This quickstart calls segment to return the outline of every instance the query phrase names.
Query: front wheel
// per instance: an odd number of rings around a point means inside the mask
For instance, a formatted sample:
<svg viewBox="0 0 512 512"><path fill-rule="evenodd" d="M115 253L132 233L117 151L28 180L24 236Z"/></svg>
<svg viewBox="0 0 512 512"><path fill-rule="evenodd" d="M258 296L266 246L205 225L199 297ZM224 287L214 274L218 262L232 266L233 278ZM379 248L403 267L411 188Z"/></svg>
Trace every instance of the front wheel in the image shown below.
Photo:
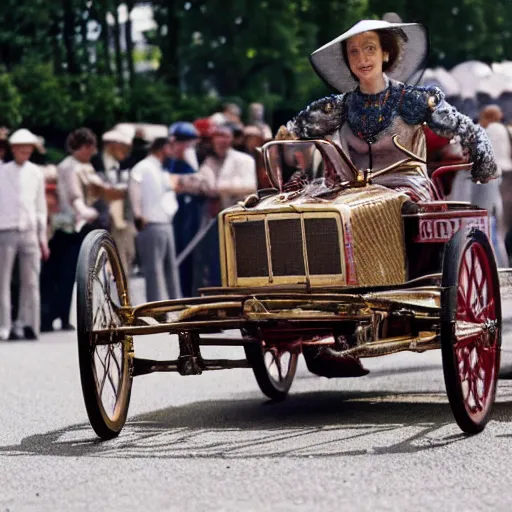
<svg viewBox="0 0 512 512"><path fill-rule="evenodd" d="M447 245L443 256L441 343L445 384L452 411L460 428L468 434L474 434L483 430L489 419L496 392L500 361L501 333L501 301L498 272L493 252L487 237L480 231L474 230L468 236L460 230Z"/></svg>
<svg viewBox="0 0 512 512"><path fill-rule="evenodd" d="M123 318L119 308L130 305L126 279L114 241L105 230L97 230L88 234L81 247L76 273L77 289L77 320L78 350L82 389L87 412L92 428L101 439L110 439L117 436L125 424L130 400L133 370L133 342L131 337L116 332L115 328L123 325ZM93 332L102 329L112 329L108 335L100 335Z"/></svg>

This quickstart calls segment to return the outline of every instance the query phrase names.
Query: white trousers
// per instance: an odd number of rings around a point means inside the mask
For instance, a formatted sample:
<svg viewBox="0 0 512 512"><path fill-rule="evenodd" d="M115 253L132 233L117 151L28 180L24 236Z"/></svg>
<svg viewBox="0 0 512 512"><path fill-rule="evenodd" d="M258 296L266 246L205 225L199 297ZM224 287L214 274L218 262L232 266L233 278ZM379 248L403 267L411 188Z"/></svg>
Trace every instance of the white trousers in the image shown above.
<svg viewBox="0 0 512 512"><path fill-rule="evenodd" d="M17 256L19 261L20 286L18 316L16 325L21 327L30 326L38 336L40 331L40 292L39 281L41 258L37 234L35 231L0 230L0 329L11 330L11 283L14 264Z"/></svg>

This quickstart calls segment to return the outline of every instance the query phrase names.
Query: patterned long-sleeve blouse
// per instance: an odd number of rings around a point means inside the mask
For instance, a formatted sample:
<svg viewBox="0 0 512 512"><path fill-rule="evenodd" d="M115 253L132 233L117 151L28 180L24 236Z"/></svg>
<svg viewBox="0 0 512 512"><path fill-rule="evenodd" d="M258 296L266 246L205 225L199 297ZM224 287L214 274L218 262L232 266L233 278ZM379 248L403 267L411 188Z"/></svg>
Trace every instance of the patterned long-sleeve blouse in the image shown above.
<svg viewBox="0 0 512 512"><path fill-rule="evenodd" d="M449 138L459 136L462 146L468 150L470 158L473 163L472 177L474 181L485 182L497 175L497 168L492 147L485 131L481 126L474 124L470 118L462 114L447 102L443 92L437 87L419 87L406 85L399 82L387 79L387 88L379 94L371 95L362 93L358 88L349 93L329 96L312 103L287 124L286 129L299 139L324 138L348 128L354 144L358 143L377 148L383 138L390 137L397 129L397 123L400 119L403 126L417 126L426 123L434 133Z"/></svg>

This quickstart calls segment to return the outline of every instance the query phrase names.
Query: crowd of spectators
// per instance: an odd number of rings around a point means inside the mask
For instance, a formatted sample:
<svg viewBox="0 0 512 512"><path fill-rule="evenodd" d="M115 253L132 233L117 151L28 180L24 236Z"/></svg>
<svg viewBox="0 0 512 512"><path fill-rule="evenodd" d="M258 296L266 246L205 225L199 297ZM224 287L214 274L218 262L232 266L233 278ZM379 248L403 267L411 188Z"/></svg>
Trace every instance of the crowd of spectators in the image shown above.
<svg viewBox="0 0 512 512"><path fill-rule="evenodd" d="M242 123L242 110L236 104L227 104L222 111L192 122L178 122L155 134L136 125L120 124L98 137L89 128L79 128L68 135L66 145L67 156L55 166L39 166L39 157L44 151L44 141L26 129L15 130L11 135L7 129L0 130L0 178L3 182L0 197L0 340L37 339L41 333L56 329L71 330L70 313L76 266L81 245L88 233L99 228L109 231L118 248L122 265L127 276L142 275L146 284L146 299L150 301L194 295L199 287L219 284L218 251L218 234L215 225L216 214L267 183L257 148L272 138L272 131L264 120L264 110L262 104L251 104L248 114L248 123Z"/></svg>

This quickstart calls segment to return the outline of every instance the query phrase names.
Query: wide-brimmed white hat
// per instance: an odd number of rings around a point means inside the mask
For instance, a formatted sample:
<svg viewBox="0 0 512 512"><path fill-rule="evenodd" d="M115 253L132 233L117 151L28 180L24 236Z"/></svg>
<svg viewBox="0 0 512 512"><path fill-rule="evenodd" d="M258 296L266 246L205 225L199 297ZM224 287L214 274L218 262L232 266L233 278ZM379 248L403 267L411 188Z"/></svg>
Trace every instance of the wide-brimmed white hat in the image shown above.
<svg viewBox="0 0 512 512"><path fill-rule="evenodd" d="M103 142L116 142L130 146L133 144L133 139L135 135L135 130L132 128L118 125L111 130L103 134L102 139Z"/></svg>
<svg viewBox="0 0 512 512"><path fill-rule="evenodd" d="M400 55L392 69L386 71L386 75L391 78L403 82L407 82L421 68L425 67L429 52L429 37L427 27L417 23L392 23L380 20L362 20L341 35L317 50L311 55L310 59L316 73L330 86L342 93L351 91L359 84L352 75L348 64L344 59L342 47L342 42L358 34L369 31L376 31L385 29L394 31L402 40Z"/></svg>
<svg viewBox="0 0 512 512"><path fill-rule="evenodd" d="M19 129L12 134L9 138L9 143L12 145L32 145L36 146L39 144L39 140L37 136L27 129Z"/></svg>

